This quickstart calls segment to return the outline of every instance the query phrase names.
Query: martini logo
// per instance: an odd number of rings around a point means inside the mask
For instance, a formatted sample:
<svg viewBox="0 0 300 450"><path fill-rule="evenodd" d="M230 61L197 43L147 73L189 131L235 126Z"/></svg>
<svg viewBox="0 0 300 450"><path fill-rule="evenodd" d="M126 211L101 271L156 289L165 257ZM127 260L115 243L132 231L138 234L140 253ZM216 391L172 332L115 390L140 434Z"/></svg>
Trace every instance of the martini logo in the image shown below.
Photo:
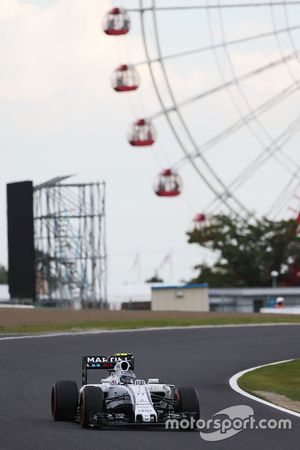
<svg viewBox="0 0 300 450"><path fill-rule="evenodd" d="M88 356L87 355L86 360L88 364L103 363L115 363L119 361L125 361L128 359L126 358L122 358L114 356L109 357L101 356Z"/></svg>

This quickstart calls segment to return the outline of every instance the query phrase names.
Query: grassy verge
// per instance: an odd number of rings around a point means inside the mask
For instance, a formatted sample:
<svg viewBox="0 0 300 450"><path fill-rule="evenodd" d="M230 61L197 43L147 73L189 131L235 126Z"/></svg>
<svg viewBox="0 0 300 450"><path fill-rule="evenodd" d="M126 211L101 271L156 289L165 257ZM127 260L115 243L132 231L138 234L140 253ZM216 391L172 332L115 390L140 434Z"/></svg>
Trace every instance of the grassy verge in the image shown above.
<svg viewBox="0 0 300 450"><path fill-rule="evenodd" d="M120 320L113 319L105 320L73 321L58 323L54 322L50 323L36 323L12 325L0 324L0 334L17 333L32 333L45 332L81 330L102 329L112 330L127 329L134 329L152 327L163 327L209 325L241 325L246 324L275 323L300 323L300 316L286 316L282 317L276 316L246 315L224 315L220 316L213 314L202 318L150 318L136 319L136 318Z"/></svg>
<svg viewBox="0 0 300 450"><path fill-rule="evenodd" d="M300 401L300 359L286 363L279 364L277 365L264 367L248 373L241 377L238 381L239 386L246 391L255 394L255 391L259 391L279 394L283 395L292 400Z"/></svg>

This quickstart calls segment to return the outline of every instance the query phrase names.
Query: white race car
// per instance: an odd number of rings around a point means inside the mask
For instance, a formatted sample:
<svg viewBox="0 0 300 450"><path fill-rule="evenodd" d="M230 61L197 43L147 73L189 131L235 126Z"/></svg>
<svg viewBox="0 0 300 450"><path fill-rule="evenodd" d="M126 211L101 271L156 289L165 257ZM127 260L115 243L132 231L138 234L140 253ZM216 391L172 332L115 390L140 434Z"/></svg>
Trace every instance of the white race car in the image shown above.
<svg viewBox="0 0 300 450"><path fill-rule="evenodd" d="M54 420L79 422L82 427L127 424L142 424L146 425L163 424L169 419L180 419L193 417L196 421L199 417L199 402L196 390L192 387L176 387L170 384L160 383L158 379L154 378L146 380L137 379L134 370L134 356L129 353L119 353L109 357L101 356L86 356L82 358L82 386L79 391L75 381L65 380L56 381L53 385L51 396L51 409ZM100 384L87 384L87 373L88 369L107 369L109 373L108 377L101 380Z"/></svg>

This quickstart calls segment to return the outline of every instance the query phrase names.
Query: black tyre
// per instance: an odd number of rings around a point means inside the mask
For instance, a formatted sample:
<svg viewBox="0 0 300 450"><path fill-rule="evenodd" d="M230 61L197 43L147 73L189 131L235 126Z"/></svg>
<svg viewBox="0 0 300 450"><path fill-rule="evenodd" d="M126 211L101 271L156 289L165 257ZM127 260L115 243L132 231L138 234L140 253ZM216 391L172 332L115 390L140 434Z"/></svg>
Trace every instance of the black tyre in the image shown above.
<svg viewBox="0 0 300 450"><path fill-rule="evenodd" d="M76 381L65 380L61 380L55 382L52 387L51 398L51 409L52 415L54 420L59 421L74 421L77 413L78 403L78 389Z"/></svg>
<svg viewBox="0 0 300 450"><path fill-rule="evenodd" d="M199 400L197 392L194 387L178 387L175 392L176 398L176 402L177 406L176 409L178 413L186 413L191 416L198 420L200 416L200 409Z"/></svg>
<svg viewBox="0 0 300 450"><path fill-rule="evenodd" d="M105 412L105 404L103 392L101 389L93 386L86 386L82 392L80 398L80 424L82 428L87 428L92 421L92 417L96 414Z"/></svg>

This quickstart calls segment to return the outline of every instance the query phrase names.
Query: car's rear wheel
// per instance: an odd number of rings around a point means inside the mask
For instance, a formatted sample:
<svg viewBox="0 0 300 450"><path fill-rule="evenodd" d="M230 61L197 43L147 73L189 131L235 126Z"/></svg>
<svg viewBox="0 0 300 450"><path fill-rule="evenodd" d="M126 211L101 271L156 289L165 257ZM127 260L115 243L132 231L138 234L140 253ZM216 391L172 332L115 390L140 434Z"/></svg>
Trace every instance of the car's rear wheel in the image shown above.
<svg viewBox="0 0 300 450"><path fill-rule="evenodd" d="M185 413L190 416L197 420L199 419L200 415L200 408L198 395L196 389L193 387L178 387L175 392L176 400L176 412L181 413Z"/></svg>
<svg viewBox="0 0 300 450"><path fill-rule="evenodd" d="M102 389L92 386L88 386L81 392L80 399L80 424L82 428L87 428L90 424L93 418L96 414L105 412L105 404L104 397Z"/></svg>
<svg viewBox="0 0 300 450"><path fill-rule="evenodd" d="M77 413L78 403L78 389L76 381L66 380L59 380L54 383L52 387L51 398L51 409L52 415L54 420L59 421L74 421Z"/></svg>

